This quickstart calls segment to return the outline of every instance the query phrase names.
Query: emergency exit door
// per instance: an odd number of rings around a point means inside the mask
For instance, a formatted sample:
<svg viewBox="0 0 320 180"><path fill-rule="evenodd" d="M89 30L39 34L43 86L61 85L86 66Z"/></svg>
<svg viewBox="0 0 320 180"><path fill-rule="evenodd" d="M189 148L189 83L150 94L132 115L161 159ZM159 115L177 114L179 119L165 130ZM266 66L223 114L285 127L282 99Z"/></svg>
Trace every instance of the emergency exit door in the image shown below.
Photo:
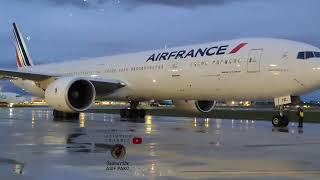
<svg viewBox="0 0 320 180"><path fill-rule="evenodd" d="M260 63L263 51L263 49L252 49L251 51L250 49L249 55L247 61L247 72L259 72L260 70Z"/></svg>

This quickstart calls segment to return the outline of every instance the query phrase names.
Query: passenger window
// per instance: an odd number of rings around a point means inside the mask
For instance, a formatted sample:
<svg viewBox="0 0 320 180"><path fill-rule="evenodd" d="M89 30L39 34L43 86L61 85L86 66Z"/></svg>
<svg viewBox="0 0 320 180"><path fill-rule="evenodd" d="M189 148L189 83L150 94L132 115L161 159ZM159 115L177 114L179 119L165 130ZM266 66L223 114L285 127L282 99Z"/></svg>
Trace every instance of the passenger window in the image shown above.
<svg viewBox="0 0 320 180"><path fill-rule="evenodd" d="M305 59L305 52L299 52L297 58L298 59Z"/></svg>
<svg viewBox="0 0 320 180"><path fill-rule="evenodd" d="M307 52L306 53L306 59L313 58L314 56L313 52L309 51Z"/></svg>

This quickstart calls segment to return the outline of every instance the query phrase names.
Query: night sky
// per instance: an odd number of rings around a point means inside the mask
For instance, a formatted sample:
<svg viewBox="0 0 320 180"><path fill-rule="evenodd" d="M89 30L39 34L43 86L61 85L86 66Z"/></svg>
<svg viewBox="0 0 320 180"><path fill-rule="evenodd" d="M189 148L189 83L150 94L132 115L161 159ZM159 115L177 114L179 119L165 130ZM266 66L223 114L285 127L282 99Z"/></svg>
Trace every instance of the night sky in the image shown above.
<svg viewBox="0 0 320 180"><path fill-rule="evenodd" d="M40 64L79 59L86 57L93 57L132 52L168 47L200 43L244 37L264 37L283 38L305 42L320 47L320 21L319 0L1 0L0 11L0 52L1 56L0 67L9 68L16 68L15 54L11 31L13 21L17 22L24 36L28 38L27 43L35 64ZM0 85L7 91L23 92L4 81ZM305 96L304 100L320 100L320 91Z"/></svg>

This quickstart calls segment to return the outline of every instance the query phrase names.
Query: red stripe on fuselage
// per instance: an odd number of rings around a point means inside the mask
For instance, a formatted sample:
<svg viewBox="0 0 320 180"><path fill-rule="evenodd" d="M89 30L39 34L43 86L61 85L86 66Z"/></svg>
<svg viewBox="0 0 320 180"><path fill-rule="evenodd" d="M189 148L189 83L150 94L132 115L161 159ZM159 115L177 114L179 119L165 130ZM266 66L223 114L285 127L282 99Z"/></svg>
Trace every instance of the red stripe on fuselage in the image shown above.
<svg viewBox="0 0 320 180"><path fill-rule="evenodd" d="M21 62L20 63L18 52L16 48L16 54L17 62L19 67L22 67Z"/></svg>
<svg viewBox="0 0 320 180"><path fill-rule="evenodd" d="M233 49L229 54L233 54L237 52L246 45L248 44L246 43L242 43L240 44Z"/></svg>

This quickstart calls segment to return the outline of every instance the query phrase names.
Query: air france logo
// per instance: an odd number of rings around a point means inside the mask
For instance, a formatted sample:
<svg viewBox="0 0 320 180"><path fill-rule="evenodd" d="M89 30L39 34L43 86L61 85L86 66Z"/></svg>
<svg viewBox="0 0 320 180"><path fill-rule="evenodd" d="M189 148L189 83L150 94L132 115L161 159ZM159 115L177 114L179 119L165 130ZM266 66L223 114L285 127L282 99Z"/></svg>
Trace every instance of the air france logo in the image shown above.
<svg viewBox="0 0 320 180"><path fill-rule="evenodd" d="M174 60L181 59L192 58L202 56L202 57L205 56L222 55L226 54L228 50L229 46L230 45L223 45L221 46L216 46L205 48L194 49L188 50L182 50L178 51L166 52L156 54L152 54L147 60L146 62L153 61L158 61L165 60L176 59ZM242 43L238 45L229 52L229 54L233 54L236 53L248 43Z"/></svg>

